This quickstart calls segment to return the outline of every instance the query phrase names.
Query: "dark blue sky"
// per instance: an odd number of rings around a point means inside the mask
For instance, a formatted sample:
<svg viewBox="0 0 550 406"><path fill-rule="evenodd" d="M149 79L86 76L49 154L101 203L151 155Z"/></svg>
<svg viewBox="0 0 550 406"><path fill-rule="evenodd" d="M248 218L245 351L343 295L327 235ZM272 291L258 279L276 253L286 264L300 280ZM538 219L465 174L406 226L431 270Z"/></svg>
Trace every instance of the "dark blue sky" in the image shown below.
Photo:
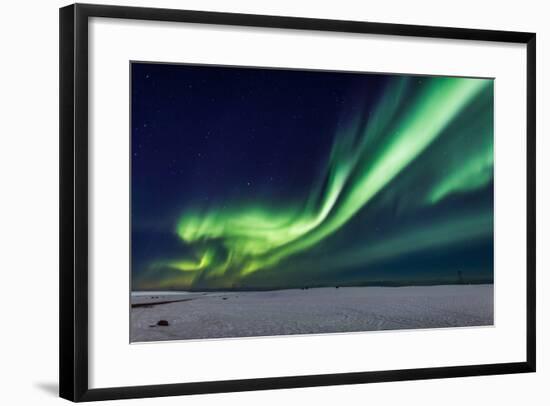
<svg viewBox="0 0 550 406"><path fill-rule="evenodd" d="M274 262L266 259L267 255L286 248L285 242L256 257L233 245L245 246L254 239L254 230L243 230L248 240L227 224L242 224L252 206L261 207L266 217L254 218L259 228L280 226L278 218L289 206L307 218L307 210L319 211L334 174L330 170L338 150L334 145L346 145L350 158L368 135L374 140L372 152L366 151L339 198L354 187L351 181L361 175L359 167L369 168L369 159L376 161L395 132L366 131L385 105L395 104L391 116L379 118L388 121L387 128L406 119L407 110L422 102L429 78L347 73L140 63L132 63L131 127L132 167L132 270L134 288L271 288L323 284L455 282L459 271L472 281L492 279L492 160L490 180L473 188L460 189L435 204L423 205L417 200L455 172L459 176L470 167L461 168L460 162L475 162L476 150L468 146L480 142L476 128L485 128L490 122L490 144L492 149L492 91L471 100L449 124L448 129L396 176L342 228L311 247ZM490 217L489 229L475 232L475 239L461 238L443 245L437 243L438 236L422 233L422 227L434 223L434 233L439 233L443 223L460 224L452 218L471 219L480 212ZM384 241L391 245L399 235L420 235L428 242L413 251L403 248L388 257ZM358 259L341 266L323 258L334 258L352 247ZM196 216L193 241L181 234L191 233L189 226L178 233L178 221ZM260 257L266 264L250 273L245 269ZM399 92L392 93L392 84L406 80ZM319 194L313 207L305 203L314 193ZM286 215L289 222L299 224L298 214ZM468 123L474 123L473 131L463 134ZM378 247L370 259L369 248L373 245ZM456 158L444 160L442 156L452 153ZM232 220L231 215L238 212L241 220ZM275 223L266 226L265 219Z"/></svg>
<svg viewBox="0 0 550 406"><path fill-rule="evenodd" d="M139 227L140 218L148 224L157 220L159 210L170 216L187 204L221 197L230 198L246 193L277 199L285 199L308 185L316 178L330 151L340 113L348 108L357 109L352 95L360 89L368 89L374 101L388 77L379 75L366 76L333 73L327 78L325 72L254 69L236 69L201 66L132 63L132 163L133 211L136 216L134 226Z"/></svg>

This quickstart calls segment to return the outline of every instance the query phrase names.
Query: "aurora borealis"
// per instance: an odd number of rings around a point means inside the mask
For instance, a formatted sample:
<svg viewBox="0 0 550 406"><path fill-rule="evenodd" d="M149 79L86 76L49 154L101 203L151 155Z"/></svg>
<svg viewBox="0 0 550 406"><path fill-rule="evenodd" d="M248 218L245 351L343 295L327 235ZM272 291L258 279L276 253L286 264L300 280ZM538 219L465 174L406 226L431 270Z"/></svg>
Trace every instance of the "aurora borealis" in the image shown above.
<svg viewBox="0 0 550 406"><path fill-rule="evenodd" d="M489 79L282 70L183 65L132 63L132 289L272 289L294 287L377 284L420 284L493 281L493 81Z"/></svg>

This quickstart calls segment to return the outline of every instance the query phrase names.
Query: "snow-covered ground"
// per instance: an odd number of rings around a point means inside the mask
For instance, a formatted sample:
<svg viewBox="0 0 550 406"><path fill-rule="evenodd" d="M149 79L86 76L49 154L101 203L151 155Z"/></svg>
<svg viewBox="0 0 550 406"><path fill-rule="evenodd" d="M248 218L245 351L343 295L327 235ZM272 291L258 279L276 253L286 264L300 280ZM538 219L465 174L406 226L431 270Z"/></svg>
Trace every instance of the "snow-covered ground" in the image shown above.
<svg viewBox="0 0 550 406"><path fill-rule="evenodd" d="M367 331L397 329L478 326L493 325L493 285L441 285L439 286L321 288L302 290L298 289L254 292L153 292L132 294L131 323L131 342L167 340L262 336Z"/></svg>

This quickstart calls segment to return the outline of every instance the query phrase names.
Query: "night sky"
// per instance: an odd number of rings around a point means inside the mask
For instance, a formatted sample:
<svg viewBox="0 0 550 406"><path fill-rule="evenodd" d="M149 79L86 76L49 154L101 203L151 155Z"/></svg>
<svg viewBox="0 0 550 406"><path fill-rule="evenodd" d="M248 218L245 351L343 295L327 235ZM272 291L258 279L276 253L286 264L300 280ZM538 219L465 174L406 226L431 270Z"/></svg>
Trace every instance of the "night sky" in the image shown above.
<svg viewBox="0 0 550 406"><path fill-rule="evenodd" d="M390 285L493 282L493 80L482 79L160 64L132 63L131 128L132 290L278 289L321 286Z"/></svg>

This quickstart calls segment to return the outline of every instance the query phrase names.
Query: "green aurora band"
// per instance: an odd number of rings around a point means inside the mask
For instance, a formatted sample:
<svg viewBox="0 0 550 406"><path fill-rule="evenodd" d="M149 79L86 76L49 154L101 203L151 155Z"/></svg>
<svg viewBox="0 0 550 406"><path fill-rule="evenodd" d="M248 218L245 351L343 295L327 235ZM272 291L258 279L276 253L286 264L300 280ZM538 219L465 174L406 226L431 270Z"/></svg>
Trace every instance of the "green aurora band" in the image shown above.
<svg viewBox="0 0 550 406"><path fill-rule="evenodd" d="M244 200L238 204L186 210L177 221L176 232L183 244L192 248L193 254L186 257L156 261L150 265L150 272L169 271L171 276L162 278L155 284L157 288L192 288L196 287L225 288L246 285L247 279L260 277L263 272L299 272L304 267L315 266L300 258L303 253L321 246L325 251L331 239L352 223L360 211L369 210L376 214L377 209L399 201L399 212L419 210L443 204L449 196L473 192L488 185L493 179L493 81L484 79L394 76L372 111L350 114L340 122L331 151L319 177L297 202L277 207L270 203ZM331 269L370 264L389 257L492 235L493 226L492 207L486 209L462 213L454 218L445 217L437 218L422 227L407 226L376 240L350 244L337 255L328 255L315 272L327 272Z"/></svg>

